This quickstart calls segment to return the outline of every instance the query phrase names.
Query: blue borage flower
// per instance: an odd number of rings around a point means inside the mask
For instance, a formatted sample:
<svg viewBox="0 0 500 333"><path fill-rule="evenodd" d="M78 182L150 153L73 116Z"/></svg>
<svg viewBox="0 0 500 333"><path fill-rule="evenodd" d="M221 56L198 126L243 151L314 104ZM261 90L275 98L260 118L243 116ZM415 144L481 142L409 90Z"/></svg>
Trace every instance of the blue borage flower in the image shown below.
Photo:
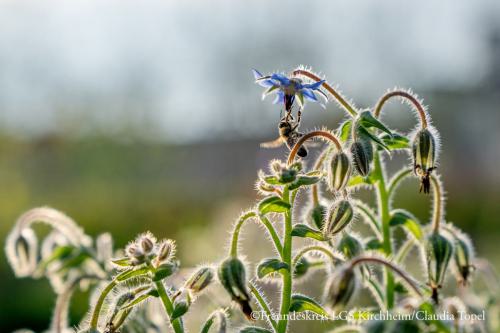
<svg viewBox="0 0 500 333"><path fill-rule="evenodd" d="M321 85L326 81L322 80L317 82L306 84L300 79L295 77L288 77L279 73L274 73L270 75L264 76L257 70L253 68L253 72L256 82L263 87L267 88L262 97L263 99L268 95L275 92L276 93L276 97L273 103L275 104L280 103L284 103L286 111L290 111L296 97L301 108L303 107L305 99L316 103L318 100L316 93L320 94L324 99L326 104L328 100L327 94L320 90ZM324 103L320 103L323 107Z"/></svg>

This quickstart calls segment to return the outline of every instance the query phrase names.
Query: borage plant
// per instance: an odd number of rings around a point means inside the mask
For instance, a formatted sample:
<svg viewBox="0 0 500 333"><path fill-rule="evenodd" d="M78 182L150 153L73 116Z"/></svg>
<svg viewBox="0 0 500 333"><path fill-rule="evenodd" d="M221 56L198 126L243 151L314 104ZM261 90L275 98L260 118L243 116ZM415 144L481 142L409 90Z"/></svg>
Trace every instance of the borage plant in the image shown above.
<svg viewBox="0 0 500 333"><path fill-rule="evenodd" d="M372 109L359 110L323 79L305 68L297 68L289 76L277 73L265 76L254 70L256 82L267 88L263 96L276 93L275 101L285 112L278 126L280 138L262 145L268 148L285 144L291 149L286 161L272 160L268 172L259 171L256 187L263 199L237 219L231 236L228 256L218 264L199 267L180 285L170 278L178 271L179 263L174 257L176 244L170 240L157 241L149 232L141 235L126 247L125 252L113 251L111 235L101 234L94 243L70 218L50 208L34 209L22 215L8 237L6 250L9 261L17 276L47 277L58 295L50 332L70 332L67 315L72 292L93 287L89 315L82 319L79 332L185 332L184 316L197 296L218 277L219 282L248 320L253 321L257 309L267 327L232 325L245 333L289 332L292 315L304 312L311 313L321 320L335 320L340 310L351 310L334 332L493 332L498 309L495 297L498 293L497 281L488 263L476 257L469 237L445 219L443 184L436 172L440 138L421 102L412 92L396 89L384 94ZM319 102L318 95L325 103L332 99L350 116L335 131L324 129L301 133L298 129L306 101ZM433 209L431 223L423 224L407 210L393 208L391 203L402 180L412 176L419 178L421 193L432 193ZM258 262L254 278L240 253L239 241L245 222L254 220L265 228L275 251L274 256ZM407 135L396 132L379 120L383 106L394 97L408 103L419 118L417 127ZM297 285L315 269L323 269L327 276L322 300L295 292ZM232 308L228 307L212 311L200 332L225 332L230 330L228 318ZM396 151L408 151L413 163L387 178L384 159ZM261 285L269 280L280 286L280 309L273 309ZM32 226L33 222L46 222L54 229L39 246ZM352 196L362 187L374 191L377 199L375 209ZM407 261L415 262L415 256L421 256L423 277L412 276L404 266ZM360 290L367 290L374 300L370 306L360 308L353 306ZM313 161L305 144L317 138L326 142ZM487 288L481 291L471 284L471 275L476 270L483 276ZM370 234L363 238L355 231L357 218L366 223ZM382 310L392 320L370 320ZM447 283L450 267L458 284ZM397 237L396 228L405 230L404 240ZM309 202L303 208L301 190ZM295 103L299 108L294 116Z"/></svg>

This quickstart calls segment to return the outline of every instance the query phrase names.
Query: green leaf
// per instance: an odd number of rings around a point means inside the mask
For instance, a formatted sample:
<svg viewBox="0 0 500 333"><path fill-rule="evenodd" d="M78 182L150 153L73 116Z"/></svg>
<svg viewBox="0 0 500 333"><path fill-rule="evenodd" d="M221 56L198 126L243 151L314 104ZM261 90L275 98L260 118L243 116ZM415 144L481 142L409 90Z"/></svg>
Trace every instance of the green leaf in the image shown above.
<svg viewBox="0 0 500 333"><path fill-rule="evenodd" d="M329 317L328 313L321 305L311 298L303 295L297 294L292 295L291 304L289 310L291 312L300 312L309 311L317 314L322 316Z"/></svg>
<svg viewBox="0 0 500 333"><path fill-rule="evenodd" d="M133 278L139 277L145 275L150 271L147 267L141 267L143 268L139 268L128 270L127 270L117 275L115 279L118 281L124 281Z"/></svg>
<svg viewBox="0 0 500 333"><path fill-rule="evenodd" d="M383 141L369 131L369 130L362 126L358 126L358 134L361 138L366 140L370 140L374 142L379 146L386 150L386 151L390 152L389 148L388 148Z"/></svg>
<svg viewBox="0 0 500 333"><path fill-rule="evenodd" d="M284 202L282 199L277 196L273 196L266 198L259 203L258 206L259 212L263 215L272 212L282 213L288 211L291 207L289 203Z"/></svg>
<svg viewBox="0 0 500 333"><path fill-rule="evenodd" d="M359 116L359 124L366 128L369 128L374 127L379 129L387 133L387 134L392 135L391 131L381 122L378 119L374 117L370 111L363 111Z"/></svg>
<svg viewBox="0 0 500 333"><path fill-rule="evenodd" d="M59 246L54 249L52 253L39 264L39 268L44 269L51 263L58 260L63 260L68 258L75 249L75 247L67 245L63 245L65 246Z"/></svg>
<svg viewBox="0 0 500 333"><path fill-rule="evenodd" d="M171 275L176 271L177 267L177 265L170 263L160 265L155 271L152 280L155 282L160 281L166 278Z"/></svg>
<svg viewBox="0 0 500 333"><path fill-rule="evenodd" d="M288 270L289 266L285 263L275 258L266 258L260 263L259 264L257 268L257 275L259 279L261 279L270 274L277 273L283 270Z"/></svg>
<svg viewBox="0 0 500 333"><path fill-rule="evenodd" d="M350 137L351 131L352 121L350 120L348 120L343 123L342 123L340 127L339 132L340 139L344 142L348 141L349 137Z"/></svg>
<svg viewBox="0 0 500 333"><path fill-rule="evenodd" d="M373 238L366 242L365 247L366 250L378 250L382 249L382 243L377 238Z"/></svg>
<svg viewBox="0 0 500 333"><path fill-rule="evenodd" d="M242 333L272 333L272 331L262 328L254 326L247 326L249 327L245 327L238 332Z"/></svg>
<svg viewBox="0 0 500 333"><path fill-rule="evenodd" d="M372 185L373 183L370 177L364 177L360 175L356 175L358 176L351 177L348 183L348 187L352 187L362 185Z"/></svg>
<svg viewBox="0 0 500 333"><path fill-rule="evenodd" d="M124 306L119 309L122 310L126 310L131 308L137 305L151 296L149 293L145 293L147 294L143 294L135 298L135 299L128 303Z"/></svg>
<svg viewBox="0 0 500 333"><path fill-rule="evenodd" d="M387 134L384 134L380 136L380 138L388 148L388 149L393 150L407 149L410 148L409 138L397 133L393 133L393 135L391 136Z"/></svg>
<svg viewBox="0 0 500 333"><path fill-rule="evenodd" d="M310 238L315 239L320 241L324 241L326 240L321 231L312 228L304 224L296 224L293 228L291 234L291 236L306 238Z"/></svg>
<svg viewBox="0 0 500 333"><path fill-rule="evenodd" d="M184 315L189 309L189 305L184 301L180 301L175 303L173 312L172 313L170 320L172 321Z"/></svg>
<svg viewBox="0 0 500 333"><path fill-rule="evenodd" d="M131 266L131 262L130 258L126 257L122 257L124 258L120 258L111 260L112 263L118 266L124 267Z"/></svg>
<svg viewBox="0 0 500 333"><path fill-rule="evenodd" d="M261 179L268 184L273 185L284 185L279 181L278 177L274 176L266 176Z"/></svg>
<svg viewBox="0 0 500 333"><path fill-rule="evenodd" d="M390 226L402 226L410 233L419 241L421 241L423 237L423 233L420 225L417 219L413 215L406 211L401 209L398 209L391 212L391 218L390 223L389 221Z"/></svg>
<svg viewBox="0 0 500 333"><path fill-rule="evenodd" d="M297 180L292 183L289 187L289 190L294 190L302 186L306 186L315 184L316 183L321 180L321 176L309 176L305 175L307 176L301 176L297 177Z"/></svg>

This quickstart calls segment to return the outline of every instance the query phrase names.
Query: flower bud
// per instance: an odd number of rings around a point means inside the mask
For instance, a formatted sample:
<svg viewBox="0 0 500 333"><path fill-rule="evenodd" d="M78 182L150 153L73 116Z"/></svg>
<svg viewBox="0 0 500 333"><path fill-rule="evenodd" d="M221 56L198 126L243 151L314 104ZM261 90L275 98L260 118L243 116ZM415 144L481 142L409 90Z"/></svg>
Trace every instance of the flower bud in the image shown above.
<svg viewBox="0 0 500 333"><path fill-rule="evenodd" d="M149 234L145 234L140 236L139 241L140 246L144 254L148 254L153 250L155 243L155 239Z"/></svg>
<svg viewBox="0 0 500 333"><path fill-rule="evenodd" d="M331 157L330 166L328 170L328 184L331 191L340 191L346 187L352 172L350 160L348 156L343 152L338 152Z"/></svg>
<svg viewBox="0 0 500 333"><path fill-rule="evenodd" d="M218 270L218 276L221 283L231 297L233 301L237 302L248 319L250 319L252 311L249 301L250 299L247 289L246 273L244 265L242 261L235 257L230 257L223 261Z"/></svg>
<svg viewBox="0 0 500 333"><path fill-rule="evenodd" d="M359 255L363 250L363 246L361 242L355 237L346 233L345 233L340 241L338 245L338 250L348 259L350 259Z"/></svg>
<svg viewBox="0 0 500 333"><path fill-rule="evenodd" d="M418 131L415 135L412 142L413 164L414 171L417 176L419 176L421 183L420 191L428 193L430 189L430 174L435 169L436 147L436 140L430 131L426 128Z"/></svg>
<svg viewBox="0 0 500 333"><path fill-rule="evenodd" d="M357 277L355 273L353 268L349 266L344 266L339 268L330 279L327 284L324 297L325 303L333 309L345 307L353 297L354 294L357 288Z"/></svg>
<svg viewBox="0 0 500 333"><path fill-rule="evenodd" d="M302 256L298 261L295 266L293 272L294 278L300 278L306 275L309 269L310 265L310 264L306 258Z"/></svg>
<svg viewBox="0 0 500 333"><path fill-rule="evenodd" d="M175 243L174 241L170 239L165 239L167 240L162 240L158 247L157 254L155 261L156 266L157 266L165 262L167 262L171 260L175 253Z"/></svg>
<svg viewBox="0 0 500 333"><path fill-rule="evenodd" d="M214 270L210 267L202 267L195 272L185 283L185 287L193 293L199 293L209 285L212 281L214 276Z"/></svg>
<svg viewBox="0 0 500 333"><path fill-rule="evenodd" d="M324 225L325 216L327 215L327 208L326 206L322 204L318 204L309 210L308 218L310 219L310 223L312 226L316 226L319 230L323 229Z"/></svg>
<svg viewBox="0 0 500 333"><path fill-rule="evenodd" d="M438 303L438 296L437 289L441 288L446 272L450 259L453 253L453 244L445 237L434 231L426 240L425 247L426 257L427 263L428 283L433 292L432 297L435 302Z"/></svg>
<svg viewBox="0 0 500 333"><path fill-rule="evenodd" d="M330 237L340 232L353 220L354 214L353 208L351 204L348 200L343 199L333 203L331 207L328 215L326 221L323 232L326 237Z"/></svg>
<svg viewBox="0 0 500 333"><path fill-rule="evenodd" d="M365 140L361 140L353 142L350 149L352 154L353 158L354 165L357 171L361 176L365 177L369 174L370 170L370 164L373 158L373 148L370 142Z"/></svg>
<svg viewBox="0 0 500 333"><path fill-rule="evenodd" d="M38 241L34 231L30 228L23 228L20 232L12 233L8 236L6 250L7 258L14 272L17 277L23 277L30 276L35 273L37 262L37 255Z"/></svg>
<svg viewBox="0 0 500 333"><path fill-rule="evenodd" d="M125 250L126 254L131 260L132 265L139 265L143 263L144 263L145 256L143 251L142 250L137 244L138 243L133 242L128 245L127 246Z"/></svg>
<svg viewBox="0 0 500 333"><path fill-rule="evenodd" d="M459 282L465 286L468 282L468 280L473 269L471 262L471 260L474 254L471 242L466 235L459 234L455 237L454 260L455 268L457 273Z"/></svg>

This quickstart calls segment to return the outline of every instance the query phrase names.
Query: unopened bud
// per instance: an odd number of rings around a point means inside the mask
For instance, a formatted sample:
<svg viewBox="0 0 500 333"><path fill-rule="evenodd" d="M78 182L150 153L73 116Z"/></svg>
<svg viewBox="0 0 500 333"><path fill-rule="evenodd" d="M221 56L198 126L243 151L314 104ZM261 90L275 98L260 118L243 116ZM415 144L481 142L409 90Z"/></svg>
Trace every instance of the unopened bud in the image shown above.
<svg viewBox="0 0 500 333"><path fill-rule="evenodd" d="M302 256L297 262L294 268L293 274L295 278L300 278L306 275L309 269L310 265L309 261L304 257Z"/></svg>
<svg viewBox="0 0 500 333"><path fill-rule="evenodd" d="M370 142L366 140L360 140L352 143L350 150L353 158L354 165L357 171L361 176L365 177L369 174L370 170L370 164L373 158L373 148Z"/></svg>
<svg viewBox="0 0 500 333"><path fill-rule="evenodd" d="M335 273L330 279L327 284L324 297L325 303L333 309L341 308L346 306L352 298L357 288L357 277L355 273L353 268L349 266L345 266L343 267L339 267Z"/></svg>
<svg viewBox="0 0 500 333"><path fill-rule="evenodd" d="M355 257L359 255L363 250L363 246L360 240L354 236L345 233L340 241L338 245L338 250L348 259L354 258Z"/></svg>
<svg viewBox="0 0 500 333"><path fill-rule="evenodd" d="M139 243L143 252L147 255L148 254L153 250L155 243L155 239L151 237L147 234L143 234L139 239Z"/></svg>
<svg viewBox="0 0 500 333"><path fill-rule="evenodd" d="M329 213L326 220L326 223L323 230L326 237L330 237L340 232L353 220L354 214L353 208L351 204L348 200L343 199L338 201L334 202L330 208Z"/></svg>
<svg viewBox="0 0 500 333"><path fill-rule="evenodd" d="M140 247L134 242L128 245L125 250L127 256L131 259L131 263L134 265L138 265L144 263L145 256L144 253Z"/></svg>
<svg viewBox="0 0 500 333"><path fill-rule="evenodd" d="M175 243L172 239L168 239L166 240L162 240L158 247L157 256L155 260L156 264L158 265L162 263L167 262L171 260L175 253Z"/></svg>
<svg viewBox="0 0 500 333"><path fill-rule="evenodd" d="M221 283L233 300L239 304L246 317L250 319L252 311L250 304L250 298L247 289L246 273L244 265L242 261L235 257L230 257L223 261L218 270L218 276Z"/></svg>
<svg viewBox="0 0 500 333"><path fill-rule="evenodd" d="M17 277L24 277L32 275L35 272L37 264L37 253L38 241L34 231L30 228L24 228L15 236L9 236L6 249L7 257ZM11 237L13 241L13 246L10 245Z"/></svg>
<svg viewBox="0 0 500 333"><path fill-rule="evenodd" d="M209 285L212 281L214 276L214 270L210 267L202 267L195 272L185 283L185 288L189 289L193 293L199 293Z"/></svg>
<svg viewBox="0 0 500 333"><path fill-rule="evenodd" d="M325 218L327 214L327 207L322 204L318 204L312 208L308 211L308 217L310 220L310 224L317 227L318 229L323 230Z"/></svg>
<svg viewBox="0 0 500 333"><path fill-rule="evenodd" d="M434 231L426 240L425 247L427 263L428 283L433 292L432 297L435 302L438 303L438 293L437 291L442 285L450 259L453 253L453 244L445 237Z"/></svg>
<svg viewBox="0 0 500 333"><path fill-rule="evenodd" d="M338 152L333 155L328 170L328 184L331 191L340 191L346 187L352 172L351 163L349 158L346 153L342 152Z"/></svg>
<svg viewBox="0 0 500 333"><path fill-rule="evenodd" d="M468 282L471 273L473 269L471 262L474 253L471 242L466 235L460 234L455 236L454 261L455 267L458 277L459 282L465 286Z"/></svg>
<svg viewBox="0 0 500 333"><path fill-rule="evenodd" d="M413 164L415 174L420 178L421 184L420 190L427 194L430 189L430 174L435 169L436 147L436 140L430 131L426 128L418 131L415 135L412 142Z"/></svg>

